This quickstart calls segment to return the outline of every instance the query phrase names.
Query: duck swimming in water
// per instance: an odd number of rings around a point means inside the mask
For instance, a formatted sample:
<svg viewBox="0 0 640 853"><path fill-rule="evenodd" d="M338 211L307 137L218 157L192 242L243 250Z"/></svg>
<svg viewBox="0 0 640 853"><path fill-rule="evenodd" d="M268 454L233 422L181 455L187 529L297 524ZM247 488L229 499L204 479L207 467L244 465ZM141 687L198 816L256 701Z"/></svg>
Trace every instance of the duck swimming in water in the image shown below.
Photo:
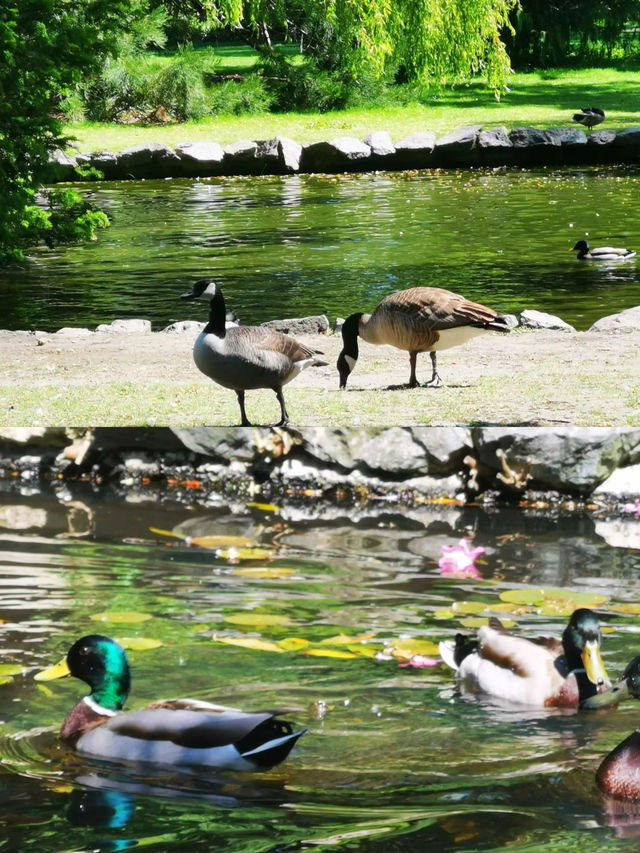
<svg viewBox="0 0 640 853"><path fill-rule="evenodd" d="M601 633L598 618L592 610L581 607L573 613L561 639L551 638L528 639L511 634L504 630L497 619L492 619L490 625L481 627L475 640L458 633L454 642L446 641L440 643L440 652L444 661L456 671L456 677L463 689L473 692L484 693L511 703L539 707L555 707L578 708L582 700L609 686L609 681L600 654Z"/></svg>
<svg viewBox="0 0 640 853"><path fill-rule="evenodd" d="M127 712L122 710L130 689L130 669L125 651L114 639L101 635L88 635L75 642L62 663L35 676L39 680L50 680L69 674L86 682L92 690L71 711L62 725L61 739L81 753L101 758L131 762L149 762L165 765L200 766L248 770L265 770L283 761L305 729L295 730L290 722L279 719L279 711L248 712L191 699L171 699L158 701L138 710Z"/></svg>
<svg viewBox="0 0 640 853"><path fill-rule="evenodd" d="M632 250L625 248L606 247L590 248L587 240L580 240L572 247L571 251L578 251L577 259L582 260L596 260L601 261L626 260L636 256L636 252Z"/></svg>

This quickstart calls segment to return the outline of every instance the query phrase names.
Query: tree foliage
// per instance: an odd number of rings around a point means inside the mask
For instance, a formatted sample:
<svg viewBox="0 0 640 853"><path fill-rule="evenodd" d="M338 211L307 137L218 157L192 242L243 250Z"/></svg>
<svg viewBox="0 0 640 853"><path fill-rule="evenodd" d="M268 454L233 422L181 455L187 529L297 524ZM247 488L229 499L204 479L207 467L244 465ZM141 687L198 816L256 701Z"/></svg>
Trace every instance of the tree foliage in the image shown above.
<svg viewBox="0 0 640 853"><path fill-rule="evenodd" d="M482 71L495 89L504 86L509 69L509 61L501 36L502 31L509 28L509 15L517 0L325 0L321 4L315 0L185 0L181 2L164 1L168 11L189 7L202 22L213 28L231 28L264 53L272 52L272 43L283 38L297 41L320 66L355 79L364 74L380 76L387 70L401 67L407 79L441 84Z"/></svg>
<svg viewBox="0 0 640 853"><path fill-rule="evenodd" d="M118 35L131 27L144 8L138 0L0 0L0 260L21 258L23 249L47 233L49 239L70 240L92 232L92 227L105 223L102 216L93 216L89 205L81 205L78 197L59 195L46 207L36 205L36 194L46 173L50 151L64 144L61 122L56 117L56 100L86 75L99 70L105 57L116 51ZM65 208L69 219L65 225Z"/></svg>

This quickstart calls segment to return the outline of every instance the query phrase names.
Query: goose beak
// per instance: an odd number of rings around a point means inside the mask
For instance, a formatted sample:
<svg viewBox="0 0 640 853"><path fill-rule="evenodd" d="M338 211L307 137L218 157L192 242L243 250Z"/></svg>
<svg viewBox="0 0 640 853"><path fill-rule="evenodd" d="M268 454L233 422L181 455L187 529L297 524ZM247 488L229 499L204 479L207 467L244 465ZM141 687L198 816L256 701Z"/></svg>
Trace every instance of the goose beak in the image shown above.
<svg viewBox="0 0 640 853"><path fill-rule="evenodd" d="M39 681L53 681L71 674L67 665L66 658L63 658L60 662L53 666L41 671L34 676L34 680Z"/></svg>
<svg viewBox="0 0 640 853"><path fill-rule="evenodd" d="M599 643L595 640L589 640L586 644L582 656L582 660L587 676L592 683L599 686L604 684L609 680L601 657Z"/></svg>
<svg viewBox="0 0 640 853"><path fill-rule="evenodd" d="M581 708L592 709L596 709L614 706L630 697L630 690L626 679L624 679L613 685L608 690L590 697L583 701L580 705Z"/></svg>
<svg viewBox="0 0 640 853"><path fill-rule="evenodd" d="M190 290L180 295L180 299L182 300L191 299L195 299L195 295L193 289Z"/></svg>

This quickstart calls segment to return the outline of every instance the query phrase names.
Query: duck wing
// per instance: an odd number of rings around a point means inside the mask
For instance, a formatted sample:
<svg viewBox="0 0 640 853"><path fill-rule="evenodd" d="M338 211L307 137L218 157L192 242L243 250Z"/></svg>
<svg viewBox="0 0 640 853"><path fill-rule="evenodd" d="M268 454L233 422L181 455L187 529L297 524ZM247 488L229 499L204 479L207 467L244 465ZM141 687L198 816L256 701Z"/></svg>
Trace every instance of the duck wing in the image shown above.
<svg viewBox="0 0 640 853"><path fill-rule="evenodd" d="M595 258L599 258L626 257L636 253L626 248L610 247L607 246L603 247L598 247L589 250L589 254Z"/></svg>

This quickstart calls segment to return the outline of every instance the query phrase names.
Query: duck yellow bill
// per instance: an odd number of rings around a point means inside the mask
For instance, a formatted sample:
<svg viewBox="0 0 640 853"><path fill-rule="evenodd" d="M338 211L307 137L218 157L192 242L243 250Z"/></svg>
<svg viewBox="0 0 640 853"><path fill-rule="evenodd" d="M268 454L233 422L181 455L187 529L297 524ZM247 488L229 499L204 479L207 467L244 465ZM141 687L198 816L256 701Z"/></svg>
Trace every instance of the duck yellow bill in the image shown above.
<svg viewBox="0 0 640 853"><path fill-rule="evenodd" d="M608 676L601 657L599 643L593 640L587 642L584 650L582 654L582 660L587 676L592 683L599 686L608 682Z"/></svg>
<svg viewBox="0 0 640 853"><path fill-rule="evenodd" d="M53 681L71 674L67 665L66 658L63 658L60 662L53 666L41 671L34 676L34 680L41 681Z"/></svg>

